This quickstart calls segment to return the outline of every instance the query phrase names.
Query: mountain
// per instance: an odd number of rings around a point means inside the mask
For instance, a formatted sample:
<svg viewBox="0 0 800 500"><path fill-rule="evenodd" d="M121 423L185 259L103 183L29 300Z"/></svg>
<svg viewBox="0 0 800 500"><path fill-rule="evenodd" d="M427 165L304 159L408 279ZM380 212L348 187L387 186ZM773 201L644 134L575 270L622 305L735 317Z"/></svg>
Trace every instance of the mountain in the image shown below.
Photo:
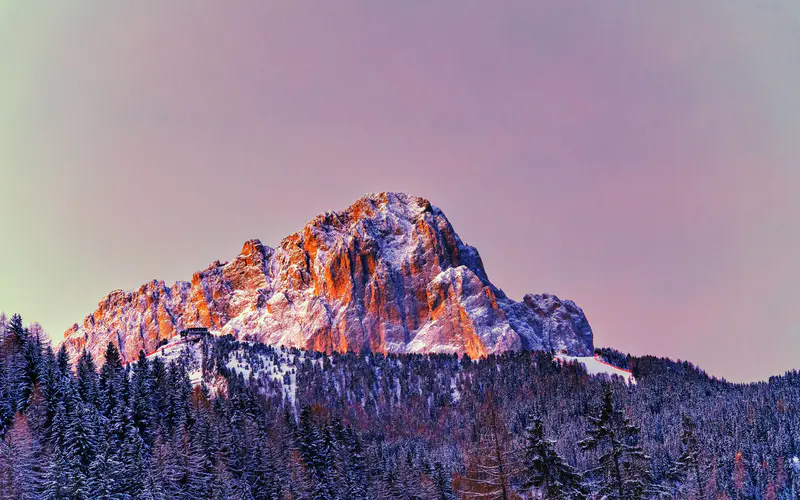
<svg viewBox="0 0 800 500"><path fill-rule="evenodd" d="M391 353L466 353L473 357L519 348L557 350L573 355L591 355L594 335L583 313L575 303L546 294L525 296L521 302L513 301L489 280L477 250L463 243L441 210L424 199L400 193L381 193L364 196L345 210L320 214L299 231L287 237L274 250L253 239L245 243L240 254L232 262L215 262L186 282L180 281L170 286L156 279L133 291L114 291L101 300L96 311L65 332L64 345L73 357L85 348L98 358L110 341L119 346L123 357L131 361L141 350L152 352L163 339L169 339L188 326L204 326L222 334L232 334L235 338L329 352L364 351Z"/></svg>

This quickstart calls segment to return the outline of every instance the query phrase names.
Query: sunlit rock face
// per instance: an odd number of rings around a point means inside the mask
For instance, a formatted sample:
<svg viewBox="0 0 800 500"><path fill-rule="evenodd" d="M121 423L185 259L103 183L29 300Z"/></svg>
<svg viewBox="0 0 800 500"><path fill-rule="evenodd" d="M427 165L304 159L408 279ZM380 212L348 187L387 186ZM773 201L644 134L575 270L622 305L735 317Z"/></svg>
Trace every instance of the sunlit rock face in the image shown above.
<svg viewBox="0 0 800 500"><path fill-rule="evenodd" d="M283 239L275 250L254 239L246 242L239 256L229 263L216 262L190 279L167 287L163 281L153 281L132 292L114 291L100 302L96 311L65 333L65 346L73 356L85 348L98 358L109 341L118 345L125 360L135 359L140 349L151 353L162 339L172 337L185 327L204 326L224 334L280 345L325 351L369 351L387 353L467 353L473 358L517 348L551 349L577 355L589 355L593 349L592 330L579 306L551 295L526 295L522 302L512 301L489 281L477 250L462 242L441 210L426 200L400 193L383 193L364 196L346 210L321 214L299 231Z"/></svg>

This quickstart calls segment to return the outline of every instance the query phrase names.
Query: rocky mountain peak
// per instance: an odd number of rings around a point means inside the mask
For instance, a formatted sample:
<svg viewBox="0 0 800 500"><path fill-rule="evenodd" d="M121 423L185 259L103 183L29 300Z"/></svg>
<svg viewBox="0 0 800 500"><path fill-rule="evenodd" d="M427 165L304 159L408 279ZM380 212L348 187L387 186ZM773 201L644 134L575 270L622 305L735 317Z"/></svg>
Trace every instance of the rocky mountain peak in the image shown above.
<svg viewBox="0 0 800 500"><path fill-rule="evenodd" d="M182 328L201 325L219 332L266 343L327 351L422 352L467 353L474 357L516 348L556 349L584 355L592 351L592 332L581 310L575 304L546 294L526 296L522 302L513 302L489 281L477 250L463 243L442 211L425 199L401 193L366 194L344 210L321 213L300 230L284 238L275 250L255 239L245 242L239 255L232 262L216 262L194 275L190 281L167 286L161 281L153 281L132 292L114 291L102 300L94 313L65 333L66 347L74 354L86 347L98 356L109 341L118 344L125 359L133 359L141 348L150 353L162 339L174 336Z"/></svg>

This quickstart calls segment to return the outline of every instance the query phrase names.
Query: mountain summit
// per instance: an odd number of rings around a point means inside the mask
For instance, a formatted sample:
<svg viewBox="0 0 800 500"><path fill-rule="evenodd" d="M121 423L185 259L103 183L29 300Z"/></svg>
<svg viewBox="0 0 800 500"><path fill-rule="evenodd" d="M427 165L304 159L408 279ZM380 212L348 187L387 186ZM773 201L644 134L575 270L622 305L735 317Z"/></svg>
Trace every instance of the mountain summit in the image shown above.
<svg viewBox="0 0 800 500"><path fill-rule="evenodd" d="M190 282L179 281L171 286L154 280L131 292L114 291L100 301L97 311L65 332L64 344L73 356L85 348L98 358L109 341L118 345L125 360L135 359L140 349L152 353L161 341L173 337L184 327L203 326L237 338L322 351L369 351L387 353L466 353L473 357L520 348L558 350L574 355L589 355L593 349L593 333L581 309L571 301L548 295L526 295L521 302L514 302L489 281L477 249L463 243L441 210L425 199L401 193L366 194L345 210L320 214L299 231L283 239L275 250L254 239L245 243L239 256L229 263L216 262L193 276Z"/></svg>

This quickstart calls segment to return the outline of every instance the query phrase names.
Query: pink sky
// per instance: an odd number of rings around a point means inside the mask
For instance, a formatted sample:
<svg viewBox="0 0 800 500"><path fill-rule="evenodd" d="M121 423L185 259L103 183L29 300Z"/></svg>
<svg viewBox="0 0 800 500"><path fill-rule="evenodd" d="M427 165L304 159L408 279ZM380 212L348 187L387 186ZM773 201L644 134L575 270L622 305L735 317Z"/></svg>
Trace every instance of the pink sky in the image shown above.
<svg viewBox="0 0 800 500"><path fill-rule="evenodd" d="M233 258L245 239L256 237L273 246L321 211L343 208L365 192L393 190L424 196L443 209L464 240L480 249L491 280L517 300L526 292L550 292L580 303L594 328L596 345L691 360L713 374L736 380L755 380L799 366L800 288L800 150L800 9L790 2L709 1L639 2L320 2L301 5L296 2L133 2L118 4L72 1L0 5L0 228L0 309L39 321L56 339L71 324L82 319L110 289L133 289L149 279L182 280L214 260Z"/></svg>

